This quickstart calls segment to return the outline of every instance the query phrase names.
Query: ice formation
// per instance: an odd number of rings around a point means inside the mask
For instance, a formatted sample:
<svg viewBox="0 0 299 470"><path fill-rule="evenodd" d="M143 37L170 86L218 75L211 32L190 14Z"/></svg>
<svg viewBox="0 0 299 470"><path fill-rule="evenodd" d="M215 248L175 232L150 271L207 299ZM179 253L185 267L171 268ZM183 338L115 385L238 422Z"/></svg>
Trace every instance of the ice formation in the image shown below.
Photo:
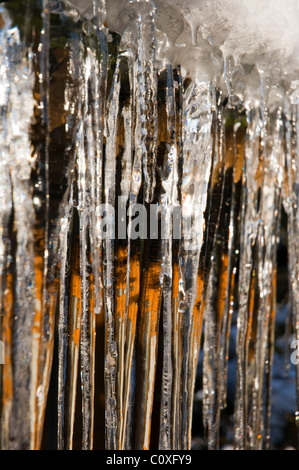
<svg viewBox="0 0 299 470"><path fill-rule="evenodd" d="M297 51L299 40L299 5L297 0L288 0L282 5L280 0L261 1L239 0L229 0L224 2L219 0L160 0L152 1L106 0L107 11L106 20L109 29L122 35L130 23L137 18L143 8L149 8L143 4L156 5L157 43L157 48L162 61L169 57L174 65L181 65L185 73L201 75L205 74L214 79L221 74L223 62L232 57L235 65L250 67L256 66L259 71L269 75L273 83L289 82L298 76L299 61ZM70 1L65 2L87 16L92 15L92 1Z"/></svg>
<svg viewBox="0 0 299 470"><path fill-rule="evenodd" d="M53 398L51 383L56 391L57 449L72 449L76 445L88 450L94 447L97 427L105 430L106 449L189 449L192 445L194 392L199 355L202 351L202 419L207 437L205 447L219 449L221 418L227 406L230 347L233 338L235 346L233 445L236 450L270 448L271 426L271 396L277 303L277 251L282 224L282 211L287 216L289 303L287 337L299 341L299 192L299 1L175 0L42 0L27 0L25 24L6 1L0 11L0 266L0 340L4 350L4 364L0 364L1 422L1 447L7 449L40 448L47 431L46 406ZM98 403L105 404L105 419L98 421ZM158 221L148 237L151 215L158 214ZM297 416L299 411L299 367L297 363ZM136 214L145 211L146 217L138 224ZM103 231L103 221L114 230Z"/></svg>

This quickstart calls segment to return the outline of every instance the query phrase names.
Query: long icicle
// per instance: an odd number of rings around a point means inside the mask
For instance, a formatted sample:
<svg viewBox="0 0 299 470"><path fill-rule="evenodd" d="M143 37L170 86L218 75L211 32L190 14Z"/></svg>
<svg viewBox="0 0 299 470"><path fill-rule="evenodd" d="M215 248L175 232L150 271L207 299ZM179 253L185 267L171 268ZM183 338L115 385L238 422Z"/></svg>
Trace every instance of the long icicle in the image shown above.
<svg viewBox="0 0 299 470"><path fill-rule="evenodd" d="M11 240L11 280L13 284L8 281L7 288L12 290L13 300L5 314L3 333L3 339L7 352L11 351L11 356L4 366L4 389L2 446L7 449L28 449L33 448L32 422L30 418L31 402L32 359L32 338L33 316L40 307L36 301L36 286L35 282L33 226L35 218L34 208L29 185L31 171L34 161L31 157L31 152L29 136L29 129L33 112L34 103L32 94L33 82L33 76L31 68L31 62L24 51L18 28L12 28L10 22L2 9L5 21L1 32L3 75L3 80L7 82L2 104L3 109L4 145L1 150L1 160L8 165L10 176L10 182L8 186L8 197L11 190L11 207L15 230L15 234Z"/></svg>
<svg viewBox="0 0 299 470"><path fill-rule="evenodd" d="M194 360L190 360L190 355L195 354L191 350L193 342L192 336L196 319L192 317L197 296L197 275L199 267L200 252L202 248L204 232L204 217L207 201L207 191L210 175L212 160L212 144L211 133L213 116L212 111L211 84L204 82L196 82L190 84L185 97L185 117L184 160L183 175L182 198L183 242L181 260L181 281L182 287L180 291L180 314L182 350L182 365L181 388L180 393L182 397L182 414L181 445L183 449L188 449L191 445L190 415L192 411L193 393L194 383L191 388L190 379L193 375Z"/></svg>
<svg viewBox="0 0 299 470"><path fill-rule="evenodd" d="M106 328L105 365L106 401L106 441L108 449L117 449L118 422L117 417L116 379L118 356L117 346L115 340L114 309L115 311L114 290L114 233L109 233L104 242L104 277ZM119 105L120 80L119 73L120 62L118 59L114 74L113 83L107 108L107 134L105 175L104 179L105 185L105 204L110 207L115 208L115 203L116 199L115 188L116 152L116 140L117 124ZM110 223L115 224L112 214L107 213L111 219Z"/></svg>
<svg viewBox="0 0 299 470"><path fill-rule="evenodd" d="M164 224L162 228L163 276L163 357L161 410L160 421L160 433L159 448L165 450L172 448L171 439L172 432L171 425L171 421L173 378L173 343L172 332L173 328L172 321L172 295L173 273L172 245L173 231L173 217L174 209L178 204L178 193L177 189L178 177L178 157L176 137L176 115L175 92L173 78L172 66L168 64L167 69L166 106L168 142L167 143L167 160L164 166L165 175L162 184L166 193L162 197L162 210L161 217Z"/></svg>

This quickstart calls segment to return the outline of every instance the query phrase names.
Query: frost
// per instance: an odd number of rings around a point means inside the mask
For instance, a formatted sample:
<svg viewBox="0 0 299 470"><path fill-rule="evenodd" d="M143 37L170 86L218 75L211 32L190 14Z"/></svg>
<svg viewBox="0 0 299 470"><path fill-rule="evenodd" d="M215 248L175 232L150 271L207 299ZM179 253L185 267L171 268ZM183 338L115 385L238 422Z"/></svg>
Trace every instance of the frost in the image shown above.
<svg viewBox="0 0 299 470"><path fill-rule="evenodd" d="M277 256L282 206L288 216L290 331L299 342L299 273L298 216L299 160L298 1L290 0L282 7L280 1L121 0L65 1L44 0L41 15L40 44L27 46L29 22L24 31L15 26L6 9L1 6L0 57L0 346L5 347L5 360L1 367L1 447L5 448L40 448L50 384L52 360L56 361L57 411L57 449L73 449L79 420L81 447L88 450L95 446L97 379L103 383L105 447L110 450L148 449L154 446L164 450L192 448L193 403L202 399L202 415L208 449L219 449L221 421L228 399L230 347L234 338L236 359L233 428L235 449L262 449L270 447L271 394L276 322ZM199 355L202 353L203 388L194 395ZM95 348L99 341L104 355L101 365ZM59 20L65 36L56 33ZM297 413L299 406L299 381L297 377Z"/></svg>

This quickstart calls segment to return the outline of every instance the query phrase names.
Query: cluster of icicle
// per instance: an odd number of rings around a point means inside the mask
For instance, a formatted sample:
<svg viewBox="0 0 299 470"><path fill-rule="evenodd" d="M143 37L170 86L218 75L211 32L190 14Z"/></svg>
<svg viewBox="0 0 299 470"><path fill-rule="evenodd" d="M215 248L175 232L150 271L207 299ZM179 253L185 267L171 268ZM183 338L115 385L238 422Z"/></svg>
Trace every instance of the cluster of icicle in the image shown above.
<svg viewBox="0 0 299 470"><path fill-rule="evenodd" d="M77 377L80 370L82 397L82 449L93 449L95 376L97 369L95 325L97 314L105 318L105 424L107 449L150 449L151 423L158 365L161 369L159 449L187 449L191 448L194 388L199 351L203 346L203 418L210 450L218 448L221 410L225 408L230 330L233 315L237 315L237 367L234 421L236 449L260 449L269 446L271 402L271 374L273 361L276 302L276 256L282 203L289 216L289 272L295 333L299 340L299 193L299 120L296 90L272 101L266 77L261 77L261 86L252 97L235 100L232 85L228 102L213 80L202 81L200 76L187 80L173 64L156 60L156 10L152 3L136 2L135 8L141 12L123 34L110 80L108 44L112 37L104 24L104 2L94 0L93 17L85 23L80 34L69 40L68 78L65 88L65 131L69 141L68 189L61 203L59 219L50 225L49 160L49 99L50 1L44 0L37 86L31 62L37 59L22 44L18 32L2 7L1 14L5 23L0 32L0 97L1 103L0 170L0 272L1 338L5 347L5 361L1 368L1 446L5 449L40 448L50 376L56 323L58 335L58 449L71 449L73 445ZM98 209L103 202L115 206L119 196L126 209L140 201L144 205L159 204L160 213L174 214L176 206L182 207L182 219L191 215L192 225L182 223L181 240L172 237L173 223L170 217L165 239L136 240L128 236L123 240L102 239ZM32 154L29 130L36 108L40 113L44 139L39 154ZM70 274L69 259L72 248L72 228L77 216L79 227L78 263ZM193 248L184 244L191 234L196 241ZM128 231L131 226L132 214L128 209ZM33 171L36 176L34 189L31 184ZM40 91L33 95L34 82Z"/></svg>

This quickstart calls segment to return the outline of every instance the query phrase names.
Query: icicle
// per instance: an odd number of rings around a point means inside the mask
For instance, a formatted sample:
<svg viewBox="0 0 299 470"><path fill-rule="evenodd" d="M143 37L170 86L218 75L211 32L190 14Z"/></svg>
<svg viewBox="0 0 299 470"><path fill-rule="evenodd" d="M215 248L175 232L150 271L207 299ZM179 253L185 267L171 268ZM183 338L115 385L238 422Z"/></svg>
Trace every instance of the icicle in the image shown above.
<svg viewBox="0 0 299 470"><path fill-rule="evenodd" d="M102 180L103 176L103 157L104 151L103 147L105 126L106 106L106 96L108 65L107 34L104 26L105 8L105 0L98 1L93 0L94 8L94 18L98 18L97 22L94 28L97 35L97 40L92 43L93 48L89 53L91 56L91 73L90 80L91 92L94 102L91 111L91 120L88 144L88 162L90 177L90 206L91 204L89 229L90 235L90 246L94 279L94 291L95 299L94 309L96 314L100 313L103 307L102 302L102 240L100 231L98 230L99 208L102 203L103 184Z"/></svg>
<svg viewBox="0 0 299 470"><path fill-rule="evenodd" d="M50 73L49 69L50 57L50 8L49 1L44 0L42 4L42 15L43 21L39 49L39 61L40 65L39 76L40 93L41 99L39 106L41 113L41 119L44 132L43 154L39 155L40 163L42 167L44 190L39 202L44 208L42 227L35 231L41 230L41 239L36 236L35 245L35 261L36 293L40 306L35 315L33 327L33 337L32 360L33 369L31 393L32 444L32 448L39 449L41 444L43 422L46 406L46 402L49 385L53 357L54 337L54 315L56 303L56 293L50 281L49 254L50 195L49 168L50 128Z"/></svg>
<svg viewBox="0 0 299 470"><path fill-rule="evenodd" d="M298 82L292 82L290 91L280 94L277 82L271 89L269 77L248 64L236 67L238 54L231 56L231 31L219 50L213 46L219 41L206 26L202 29L180 1L166 3L161 0L119 0L121 22L115 0L105 0L41 1L37 10L27 0L25 25L13 27L6 11L13 11L8 2L0 11L0 354L4 346L4 362L0 368L1 448L6 449L38 449L42 446L43 428L54 348L54 331L57 331L58 375L52 379L58 388L58 449L73 449L76 427L75 414L82 405L82 449L93 449L96 412L95 375L102 365L105 391L105 447L110 450L147 449L156 446L163 450L191 448L194 389L203 330L203 420L209 449L218 449L221 441L220 424L228 396L229 347L234 317L237 321L234 421L234 444L236 449L270 449L271 387L274 352L277 268L276 254L282 201L288 216L289 275L294 332L299 343L299 246L298 241L299 133ZM105 330L104 361L96 367L95 337L97 315ZM191 54L203 53L195 68L183 57L189 36ZM159 218L154 236L147 224L156 207ZM136 207L147 211L137 237ZM299 435L299 368L297 364L297 409L295 417ZM33 11L39 17L34 23L34 41L30 30ZM65 91L63 108L56 89ZM63 25L63 39L56 31L57 24ZM211 78L216 61L221 69ZM56 297L60 301L55 325ZM192 27L185 36L188 18ZM36 55L25 45L31 42ZM261 90L255 78L261 78ZM77 398L77 384L82 390ZM54 43L62 38L63 46Z"/></svg>
<svg viewBox="0 0 299 470"><path fill-rule="evenodd" d="M108 449L117 449L117 436L118 432L117 409L116 393L117 349L115 338L114 312L114 235L112 232L105 241L104 260L104 277L106 322L106 346L105 371L106 393L106 437ZM105 168L105 203L114 208L116 199L115 188L116 156L116 142L117 124L119 105L119 94L120 90L119 73L120 63L118 59L114 75L113 83L108 104L107 119L107 133L106 152L107 158ZM115 228L115 222L112 214L109 214L109 225Z"/></svg>
<svg viewBox="0 0 299 470"><path fill-rule="evenodd" d="M179 325L180 318L179 307L179 292L181 285L179 281L180 272L179 271L179 258L181 239L181 229L174 238L174 229L173 231L173 263L172 302L173 348L173 381L171 418L172 443L172 447L176 449L181 448L181 416L180 403L178 399L178 394L180 393L181 373L181 345L180 343L181 337ZM176 142L178 165L178 182L177 186L178 192L178 202L181 198L182 171L183 153L183 84L180 67L174 71L175 98L176 104L175 126L176 132ZM181 228L181 220L180 216L176 221L177 226ZM172 220L174 225L175 219Z"/></svg>
<svg viewBox="0 0 299 470"><path fill-rule="evenodd" d="M258 389L256 399L253 403L253 408L256 415L252 419L256 426L255 433L255 448L261 448L264 444L266 438L264 417L262 413L264 403L262 394L264 387L264 380L265 366L268 354L269 340L269 331L271 319L275 310L276 300L273 296L273 286L275 282L276 265L277 225L281 199L280 192L283 177L282 172L282 130L281 109L279 109L274 119L274 125L270 122L270 133L267 138L269 150L266 147L264 155L264 175L262 187L260 223L261 229L258 240L260 247L258 263L258 269L260 296L260 303L258 317L256 348L256 358L257 368L256 372L255 385ZM271 125L272 124L274 128L272 132ZM271 367L269 363L267 369Z"/></svg>
<svg viewBox="0 0 299 470"><path fill-rule="evenodd" d="M58 407L58 447L72 449L76 400L76 388L78 372L79 348L81 363L82 414L82 449L89 449L93 447L95 372L95 314L100 313L102 308L101 251L102 234L99 226L100 208L102 196L103 134L107 69L107 55L106 34L101 25L91 22L85 26L96 33L90 43L90 47L85 47L85 32L71 38L69 73L65 96L65 111L67 112L66 133L71 136L75 134L74 157L70 153L69 184L70 189L66 195L71 213L68 217L67 233L61 235L71 247L66 254L68 265L61 266L61 283L64 275L70 292L70 299L63 297L68 293L62 289L60 293L59 347L60 351L59 368L59 383L60 391ZM100 50L101 61L97 58Z"/></svg>
<svg viewBox="0 0 299 470"><path fill-rule="evenodd" d="M228 247L231 236L230 215L232 204L233 170L235 159L235 151L234 138L229 142L228 135L226 144L227 148L223 156L222 142L223 138L223 127L222 118L218 117L218 124L220 128L219 143L221 148L217 148L217 153L220 152L220 158L225 166L225 170L224 174L221 178L222 182L222 188L220 187L220 202L219 215L215 218L219 217L219 228L214 226L214 237L212 237L213 233L213 226L207 225L207 232L210 239L208 242L210 246L211 268L205 301L205 313L204 353L203 374L203 388L204 392L203 407L203 420L208 432L208 447L212 449L218 447L218 435L219 431L221 383L219 379L222 375L222 371L220 363L224 348L221 344L221 325L225 315L224 305L226 298L226 288L229 276L228 269L229 248ZM205 269L206 269L210 259L204 258ZM216 165L214 172L219 164L216 158ZM214 240L215 246L211 245ZM225 194L225 204L223 204L224 198Z"/></svg>
<svg viewBox="0 0 299 470"><path fill-rule="evenodd" d="M269 119L266 107L263 113L256 109L251 108L247 114L247 140L245 154L246 159L245 188L243 203L243 231L241 239L238 327L237 350L238 357L235 426L235 440L237 448L249 448L254 449L263 448L269 442L268 431L270 415L271 367L269 360L273 355L273 315L275 319L275 287L277 232L280 208L282 179L282 131L281 110L277 110L277 117ZM266 415L261 412L265 403L267 407ZM266 403L263 395L266 383ZM263 379L266 375L267 382Z"/></svg>
<svg viewBox="0 0 299 470"><path fill-rule="evenodd" d="M140 109L140 117L141 121L140 134L141 135L139 152L141 152L143 165L145 201L150 203L153 198L156 182L155 173L157 145L157 89L156 66L155 52L156 46L156 32L155 7L151 7L148 13L139 16L138 21L138 57L137 57Z"/></svg>
<svg viewBox="0 0 299 470"><path fill-rule="evenodd" d="M28 449L32 447L32 425L30 417L30 403L32 371L32 337L33 315L40 308L36 301L36 289L34 271L33 225L35 217L29 182L33 163L29 138L29 129L33 112L34 103L32 94L33 82L33 75L31 71L31 62L24 52L17 27L12 28L2 7L1 12L6 22L2 28L0 37L2 53L1 58L2 65L1 88L1 107L2 111L1 124L4 133L1 139L1 165L3 169L2 175L4 186L0 186L6 194L2 194L1 198L4 203L2 207L2 222L8 224L11 210L14 219L15 233L15 245L11 239L12 272L13 284L6 284L14 298L12 310L6 312L5 326L3 330L3 339L7 352L13 353L9 360L4 366L4 378L11 380L11 387L8 391L4 381L3 425L2 446L7 449ZM4 249L5 245L2 244L1 265L6 256ZM2 235L7 236L5 226L1 226ZM2 264L1 271L1 278L4 274ZM18 405L22 401L22 409Z"/></svg>
<svg viewBox="0 0 299 470"><path fill-rule="evenodd" d="M12 189L10 174L8 138L7 131L8 133L7 113L9 100L9 57L6 52L7 50L7 36L9 29L9 24L5 24L1 31L0 35L1 53L0 60L2 72L0 76L0 102L1 106L0 125L0 215L0 292L1 320L0 326L1 340L4 346L4 364L1 368L1 414L2 418L1 427L1 449L7 448L9 437L9 422L13 400L11 352L12 348L11 321L13 313L13 293L12 274L7 272L6 265L11 243L9 239L9 221L12 213L13 201ZM4 18L6 23L8 19L4 17L5 10L1 9L1 14Z"/></svg>
<svg viewBox="0 0 299 470"><path fill-rule="evenodd" d="M288 246L289 254L288 258L289 264L289 281L291 296L291 306L295 337L297 346L299 339L299 294L299 259L298 228L299 224L298 217L299 198L298 194L299 180L298 168L299 154L299 116L298 107L297 90L295 89L290 97L290 103L285 103L286 123L286 157L287 179L287 187L285 191L286 196L284 202L288 218ZM299 436L299 366L297 362L296 388L297 400L297 408L295 414L295 420L297 428L297 436Z"/></svg>
<svg viewBox="0 0 299 470"><path fill-rule="evenodd" d="M184 450L190 448L191 442L191 421L194 383L190 383L193 376L194 358L199 352L192 350L193 336L196 331L195 327L197 319L192 317L197 295L197 276L199 265L199 257L203 242L204 228L204 216L207 200L207 191L210 175L212 155L212 140L211 136L212 118L211 87L210 83L192 83L187 90L185 98L185 122L183 178L182 187L182 219L183 235L181 261L181 278L180 301L179 308L180 314L182 350L182 364L181 387L180 393L182 397L181 445Z"/></svg>
<svg viewBox="0 0 299 470"><path fill-rule="evenodd" d="M156 28L155 19L155 8L151 2L145 2L145 8L137 16L137 27L138 43L137 56L134 65L134 94L136 115L135 128L135 148L130 199L130 204L128 236L131 236L134 204L136 204L142 181L142 173L144 178L144 202L151 203L153 199L156 185L155 173L156 169L157 135L157 77L155 55ZM145 264L146 270L143 277L140 308L140 316L138 346L138 360L142 368L137 378L138 382L136 388L136 414L135 445L137 449L148 449L150 444L151 419L154 396L154 389L156 369L156 362L158 343L158 330L161 300L160 267L154 254L152 259L148 259ZM138 2L135 3L138 12Z"/></svg>
<svg viewBox="0 0 299 470"><path fill-rule="evenodd" d="M247 420L248 398L248 386L251 370L248 370L249 352L249 345L251 334L251 330L253 311L255 273L255 269L253 257L253 249L257 235L258 207L257 208L258 192L257 175L259 160L259 139L261 128L259 110L248 105L246 110L247 128L245 147L245 186L242 204L242 229L240 245L240 264L238 302L237 339L237 369L236 386L235 409L235 443L236 449L245 449L247 446L247 439L248 425Z"/></svg>
<svg viewBox="0 0 299 470"><path fill-rule="evenodd" d="M94 351L93 338L94 324L93 311L90 311L89 261L88 247L89 233L88 214L90 210L90 203L88 186L89 182L89 170L93 171L93 165L89 165L90 159L93 164L93 139L92 118L89 106L89 87L92 71L92 63L95 57L88 49L85 60L84 76L82 81L84 86L84 100L82 114L82 121L79 125L78 134L78 207L80 226L80 264L81 286L82 317L80 342L81 364L82 404L82 450L92 449L93 443L93 413L94 393L93 376L94 372L93 367L94 360L93 359ZM85 140L86 139L88 148L86 153ZM90 188L93 189L93 183Z"/></svg>
<svg viewBox="0 0 299 470"><path fill-rule="evenodd" d="M220 119L219 128L220 160L224 166L222 176L220 172L220 195L216 193L218 205L220 204L218 219L214 239L214 248L212 252L212 264L206 299L206 309L205 313L206 323L204 348L205 352L203 371L205 388L204 401L204 421L207 427L209 448L214 449L219 447L220 414L226 403L227 373L230 329L235 299L234 293L235 281L238 265L239 242L240 191L242 182L243 142L239 141L237 130L241 125L237 109L228 113L227 119L228 123L232 118L232 126L222 122L222 116L217 118ZM223 141L224 125L226 125L225 133L226 149L223 156ZM213 232L208 225L207 230L208 236L212 238ZM216 159L215 173L219 172L217 168L219 164ZM205 266L209 261L205 259ZM213 237L209 243L213 242Z"/></svg>
<svg viewBox="0 0 299 470"><path fill-rule="evenodd" d="M232 56L226 57L224 54L223 58L224 68L224 78L227 90L228 98L228 107L232 109L234 108L233 101L233 87L232 83L233 73L233 58Z"/></svg>
<svg viewBox="0 0 299 470"><path fill-rule="evenodd" d="M121 379L123 385L123 389L120 393L122 402L122 410L120 414L119 449L125 449L127 445L132 446L132 438L129 424L131 420L130 416L129 407L130 396L132 391L132 372L133 356L137 319L137 311L138 309L135 296L139 296L139 261L138 257L134 256L131 243L131 233L126 234L128 240L126 249L121 251L126 255L122 270L126 265L126 273L121 274L122 289L119 296L124 298L125 306L122 301L123 329L122 336L123 344L123 356L122 360L123 370L123 375ZM119 210L123 219L127 219L126 214L127 204L130 198L132 167L133 145L133 101L134 94L133 83L133 70L132 53L128 51L127 55L128 79L130 88L128 101L122 112L124 127L124 152L122 157L121 194L120 205ZM131 198L137 201L132 193Z"/></svg>
<svg viewBox="0 0 299 470"><path fill-rule="evenodd" d="M77 155L76 143L69 149L71 156L68 172L68 188L63 199L61 207L61 229L59 234L60 248L60 263L59 267L60 281L58 326L58 414L57 445L60 450L73 449L73 439L78 370L78 354L81 326L81 299L80 260L78 234L77 193L75 186L74 168ZM78 135L78 123L81 117L81 110L83 103L82 89L79 68L79 64L82 57L82 46L79 40L74 36L70 45L70 52L68 68L68 75L65 92L64 108L67 114L65 125L66 136Z"/></svg>
<svg viewBox="0 0 299 470"><path fill-rule="evenodd" d="M66 400L67 389L68 347L68 337L69 333L68 322L68 310L69 306L67 301L68 277L68 261L69 253L70 232L72 213L72 196L70 199L70 206L67 206L67 211L64 218L62 219L60 237L60 282L59 305L58 338L58 444L58 449L62 450L66 448L72 449L72 444L73 424L69 425L69 435L67 439L67 425L66 418L68 411ZM70 418L71 424L74 418L74 407L73 403L74 399L73 392L73 387L71 394L69 408L71 414ZM73 380L75 379L77 367L72 366L70 373Z"/></svg>
<svg viewBox="0 0 299 470"><path fill-rule="evenodd" d="M80 240L81 249L80 256L82 307L82 327L80 348L81 356L82 405L83 428L82 449L93 449L95 375L95 331L96 323L95 314L99 314L102 309L102 232L97 230L96 216L99 207L102 202L102 188L103 146L106 106L107 66L107 39L104 25L105 13L105 1L93 0L94 22L91 34L96 34L97 40L92 43L92 49L87 48L85 87L85 106L83 119L85 123L85 139L87 143L87 161L82 159L82 194ZM91 297L91 281L93 285L94 300ZM80 182L79 184L79 209L80 207ZM92 275L89 267L91 257ZM90 186L85 188L85 184Z"/></svg>
<svg viewBox="0 0 299 470"><path fill-rule="evenodd" d="M167 119L168 143L167 148L168 152L167 159L165 163L165 175L162 182L165 192L162 196L161 201L162 206L161 213L161 217L164 224L162 228L162 236L163 240L162 245L163 267L162 271L163 281L163 336L164 340L163 351L162 393L161 402L160 433L160 438L159 447L164 450L172 448L171 435L171 424L172 394L173 384L172 380L173 372L173 356L172 339L173 335L172 314L172 283L173 279L172 256L173 220L174 209L178 204L178 193L177 189L178 177L178 158L175 121L176 117L175 92L173 78L172 68L169 64L167 67L166 107Z"/></svg>

